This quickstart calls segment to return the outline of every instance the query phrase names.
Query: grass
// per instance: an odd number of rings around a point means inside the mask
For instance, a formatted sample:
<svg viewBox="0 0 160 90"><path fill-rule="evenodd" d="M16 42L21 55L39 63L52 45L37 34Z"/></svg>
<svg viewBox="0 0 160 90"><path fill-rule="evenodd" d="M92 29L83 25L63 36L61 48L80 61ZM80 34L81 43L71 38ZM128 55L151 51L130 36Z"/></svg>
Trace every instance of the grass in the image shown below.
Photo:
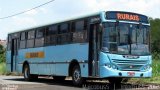
<svg viewBox="0 0 160 90"><path fill-rule="evenodd" d="M0 63L0 75L5 75L6 73L6 64L4 63Z"/></svg>
<svg viewBox="0 0 160 90"><path fill-rule="evenodd" d="M160 60L153 60L152 65L152 77L150 78L133 78L128 81L134 83L147 84L160 84Z"/></svg>
<svg viewBox="0 0 160 90"><path fill-rule="evenodd" d="M14 75L12 76L18 75L20 74L15 73L7 72L6 68L6 64L7 63L3 62L1 63L0 64L0 75L8 75L6 76L10 75Z"/></svg>

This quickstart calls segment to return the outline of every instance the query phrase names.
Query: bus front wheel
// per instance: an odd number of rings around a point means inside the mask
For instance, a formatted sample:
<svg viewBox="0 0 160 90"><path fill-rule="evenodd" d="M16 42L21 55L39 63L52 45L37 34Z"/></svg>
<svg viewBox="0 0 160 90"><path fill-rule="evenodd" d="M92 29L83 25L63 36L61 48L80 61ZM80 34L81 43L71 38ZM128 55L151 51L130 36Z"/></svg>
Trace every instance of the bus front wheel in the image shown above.
<svg viewBox="0 0 160 90"><path fill-rule="evenodd" d="M82 79L81 74L80 67L78 66L74 66L72 73L72 80L74 85L77 86L81 86L83 81L83 77Z"/></svg>

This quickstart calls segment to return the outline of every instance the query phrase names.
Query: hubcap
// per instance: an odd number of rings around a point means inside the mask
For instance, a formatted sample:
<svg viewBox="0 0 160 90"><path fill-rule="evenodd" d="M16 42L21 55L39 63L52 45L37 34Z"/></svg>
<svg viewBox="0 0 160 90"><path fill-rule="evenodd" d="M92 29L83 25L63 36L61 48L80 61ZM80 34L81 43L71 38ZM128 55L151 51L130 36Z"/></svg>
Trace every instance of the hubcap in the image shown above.
<svg viewBox="0 0 160 90"><path fill-rule="evenodd" d="M25 74L24 72L25 78L28 78L28 73L29 75L28 70L28 68L25 68Z"/></svg>
<svg viewBox="0 0 160 90"><path fill-rule="evenodd" d="M74 73L73 77L76 82L79 80L80 80L81 75L80 77L80 72L77 68L74 72Z"/></svg>

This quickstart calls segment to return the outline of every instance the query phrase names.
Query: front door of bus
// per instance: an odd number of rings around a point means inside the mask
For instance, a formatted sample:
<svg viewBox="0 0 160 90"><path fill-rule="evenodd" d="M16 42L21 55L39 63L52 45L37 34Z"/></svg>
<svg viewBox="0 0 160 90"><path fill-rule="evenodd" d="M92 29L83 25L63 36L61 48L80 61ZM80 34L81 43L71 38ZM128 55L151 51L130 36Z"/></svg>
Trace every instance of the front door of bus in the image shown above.
<svg viewBox="0 0 160 90"><path fill-rule="evenodd" d="M100 40L101 35L99 29L99 23L95 23L97 24L91 24L90 27L90 31L89 46L89 76L94 76L98 77L99 75L99 58L98 60L99 55L98 52L99 54L100 46L100 42L101 38Z"/></svg>
<svg viewBox="0 0 160 90"><path fill-rule="evenodd" d="M11 53L11 72L12 72L16 71L17 67L16 69L17 64L16 66L17 61L18 49L18 39L12 39Z"/></svg>

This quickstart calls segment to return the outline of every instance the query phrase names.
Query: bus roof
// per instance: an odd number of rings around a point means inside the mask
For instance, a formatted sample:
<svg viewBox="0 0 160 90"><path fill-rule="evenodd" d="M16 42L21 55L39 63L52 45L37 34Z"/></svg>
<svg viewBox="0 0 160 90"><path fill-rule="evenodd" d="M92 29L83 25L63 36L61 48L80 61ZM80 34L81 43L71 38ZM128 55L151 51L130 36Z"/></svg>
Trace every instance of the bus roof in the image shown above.
<svg viewBox="0 0 160 90"><path fill-rule="evenodd" d="M36 26L23 29L17 30L18 31L9 32L8 34L16 33L17 32L28 31L36 28L48 26L54 24L56 24L68 21L79 19L88 17L98 15L100 15L100 13L105 12L105 13L110 12L120 12L124 13L122 12L129 13L133 13L135 12L120 11L99 11L101 12L97 12L86 14L76 16L62 20L58 20L53 22L41 25ZM147 16L139 13L135 13L135 14L137 14L142 15L147 17Z"/></svg>

